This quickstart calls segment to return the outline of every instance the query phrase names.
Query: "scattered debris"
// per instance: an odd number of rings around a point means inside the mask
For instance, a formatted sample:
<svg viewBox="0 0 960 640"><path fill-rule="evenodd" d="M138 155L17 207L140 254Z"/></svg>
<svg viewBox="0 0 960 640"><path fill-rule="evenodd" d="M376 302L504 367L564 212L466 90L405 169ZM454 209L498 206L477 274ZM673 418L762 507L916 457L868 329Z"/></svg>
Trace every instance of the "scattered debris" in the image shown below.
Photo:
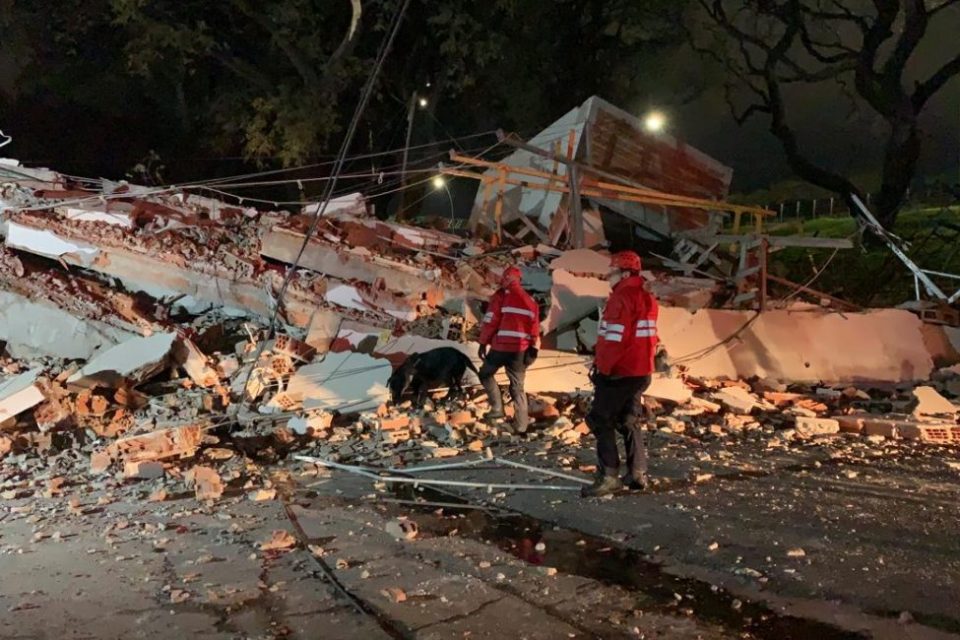
<svg viewBox="0 0 960 640"><path fill-rule="evenodd" d="M272 532L271 537L264 541L260 542L259 547L261 551L283 551L292 549L297 546L297 539L291 534L284 530L277 530Z"/></svg>

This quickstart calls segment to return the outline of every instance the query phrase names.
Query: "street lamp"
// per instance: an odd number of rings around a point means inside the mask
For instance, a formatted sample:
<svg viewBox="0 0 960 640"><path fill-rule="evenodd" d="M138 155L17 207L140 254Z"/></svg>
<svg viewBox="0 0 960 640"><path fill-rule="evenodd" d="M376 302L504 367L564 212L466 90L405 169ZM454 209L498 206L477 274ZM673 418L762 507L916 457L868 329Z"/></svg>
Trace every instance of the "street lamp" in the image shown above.
<svg viewBox="0 0 960 640"><path fill-rule="evenodd" d="M421 109L423 109L427 107L429 103L426 97L420 97L418 101L418 104Z"/></svg>
<svg viewBox="0 0 960 640"><path fill-rule="evenodd" d="M651 111L644 119L644 126L647 131L651 133L658 133L662 131L666 124L666 117L661 111Z"/></svg>
<svg viewBox="0 0 960 640"><path fill-rule="evenodd" d="M431 181L433 188L438 191L442 189L447 195L450 206L450 212L451 228L455 220L455 210L453 200L445 179L442 175L434 176Z"/></svg>

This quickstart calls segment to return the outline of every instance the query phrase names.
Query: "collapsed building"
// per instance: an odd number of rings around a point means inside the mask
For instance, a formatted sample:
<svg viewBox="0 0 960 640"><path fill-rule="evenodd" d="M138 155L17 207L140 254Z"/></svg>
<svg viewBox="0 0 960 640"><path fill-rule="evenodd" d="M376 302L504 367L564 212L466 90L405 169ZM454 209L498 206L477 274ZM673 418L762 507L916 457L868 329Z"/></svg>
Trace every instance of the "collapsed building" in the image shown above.
<svg viewBox="0 0 960 640"><path fill-rule="evenodd" d="M387 407L387 377L409 354L451 345L476 359L477 320L505 265L521 263L525 285L541 304L544 351L527 378L535 415L545 426L534 434L574 446L587 431L582 421L599 309L607 297L608 236L663 247L669 256L650 251L649 287L661 302L660 338L669 362L648 391L652 410L681 407L682 419L713 429L720 414L728 431L760 426L758 411L803 437L848 432L960 443L954 406L931 387L910 388L934 377L939 391L957 397L960 330L901 309L851 310L851 305L807 288L798 289L812 301L776 303L767 291L766 255L777 246L845 247L845 241L766 236L761 209L726 203L731 174L722 164L670 138L650 139L631 116L594 97L500 163L454 156L459 165L443 171L480 181L470 237L377 219L359 193L330 201L319 221L320 205L311 203L294 212L262 210L200 195L190 188L152 188L106 181L89 182L3 160L0 200L0 338L5 344L0 385L0 455L20 459L73 447L89 452L89 471L138 478L160 478L173 461L218 448L217 432L268 434L284 445L307 441L325 456L398 455L400 462L480 450L503 433L479 420L483 400L445 409L431 402L424 414ZM183 479L201 497L216 497L224 488L217 472L198 467ZM872 414L864 385L886 388L883 415ZM897 414L888 411L889 398L914 409Z"/></svg>

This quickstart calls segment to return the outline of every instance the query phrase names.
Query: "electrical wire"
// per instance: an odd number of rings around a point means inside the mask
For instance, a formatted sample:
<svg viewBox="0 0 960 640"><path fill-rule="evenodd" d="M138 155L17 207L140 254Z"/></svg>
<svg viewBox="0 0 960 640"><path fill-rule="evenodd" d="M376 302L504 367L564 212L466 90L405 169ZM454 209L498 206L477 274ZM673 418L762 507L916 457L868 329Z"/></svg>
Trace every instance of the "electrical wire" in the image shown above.
<svg viewBox="0 0 960 640"><path fill-rule="evenodd" d="M325 184L325 194L321 206L306 233L294 261L287 269L276 298L276 302L268 326L268 336L272 338L276 329L276 324L286 291L312 236L316 231L320 221L324 215L337 182L337 178L341 172L350 146L353 140L357 127L370 98L384 62L391 49L411 0L405 0L398 9L368 81L362 91L361 96L341 146L336 163L331 172L334 179ZM267 341L262 341L254 358L256 362L262 354ZM253 368L247 374L245 382L241 388L246 390Z"/></svg>

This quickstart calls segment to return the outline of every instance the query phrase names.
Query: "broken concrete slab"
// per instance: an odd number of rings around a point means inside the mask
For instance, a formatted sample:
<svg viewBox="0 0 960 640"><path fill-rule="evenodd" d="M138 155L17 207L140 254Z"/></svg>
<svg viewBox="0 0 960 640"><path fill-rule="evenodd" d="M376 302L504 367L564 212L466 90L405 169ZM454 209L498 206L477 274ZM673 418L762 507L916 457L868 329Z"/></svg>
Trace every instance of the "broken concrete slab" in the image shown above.
<svg viewBox="0 0 960 640"><path fill-rule="evenodd" d="M379 258L375 260L328 245L314 238L309 243L299 262L301 268L309 269L345 281L356 281L372 284L380 280L390 283L391 290L406 292L415 296L427 295L439 301L445 297L440 284L440 271L413 267L401 262ZM290 264L299 253L305 235L292 229L276 227L266 233L262 240L260 252L263 256Z"/></svg>
<svg viewBox="0 0 960 640"><path fill-rule="evenodd" d="M221 378L217 370L209 363L208 359L192 341L187 339L177 340L174 352L174 357L194 383L203 388L213 387L219 383Z"/></svg>
<svg viewBox="0 0 960 640"><path fill-rule="evenodd" d="M644 393L644 395L660 400L666 401L681 405L689 402L693 396L693 390L685 384L682 379L656 374L652 377L650 386Z"/></svg>
<svg viewBox="0 0 960 640"><path fill-rule="evenodd" d="M758 400L755 396L741 387L737 386L727 387L710 395L710 399L720 403L727 409L736 413L745 415L751 413L757 406Z"/></svg>
<svg viewBox="0 0 960 640"><path fill-rule="evenodd" d="M296 401L302 402L304 410L318 409L353 413L375 409L389 397L389 389L385 386L391 372L389 361L354 352L332 353L326 354L321 362L302 367L296 371L290 379L285 393Z"/></svg>
<svg viewBox="0 0 960 640"><path fill-rule="evenodd" d="M100 249L86 243L68 240L49 230L34 228L11 221L7 223L6 238L6 246L22 250L52 259L59 259L64 256L69 256L77 260L83 265L89 265Z"/></svg>
<svg viewBox="0 0 960 640"><path fill-rule="evenodd" d="M30 358L39 355L75 359L89 359L96 351L134 337L135 333L100 321L77 316L44 300L34 300L13 292L0 290L0 340L6 341L8 353L18 358Z"/></svg>
<svg viewBox="0 0 960 640"><path fill-rule="evenodd" d="M561 331L574 327L582 320L593 313L597 313L611 293L610 283L600 279L579 277L563 269L555 269L553 273L553 286L551 290L551 306L541 324L541 332L545 335L557 330Z"/></svg>
<svg viewBox="0 0 960 640"><path fill-rule="evenodd" d="M579 277L606 278L610 271L610 256L590 249L576 249L565 252L551 261L549 267L550 271L562 270Z"/></svg>
<svg viewBox="0 0 960 640"><path fill-rule="evenodd" d="M592 360L576 354L550 350L541 350L538 359L527 371L525 385L525 390L529 394L566 393L575 393L579 390L584 391L592 390L593 386L589 379L589 371L592 365Z"/></svg>
<svg viewBox="0 0 960 640"><path fill-rule="evenodd" d="M960 408L955 405L937 392L933 387L927 386L921 386L913 389L912 394L916 400L917 404L913 411L913 415L918 417L927 416L945 416L955 418Z"/></svg>
<svg viewBox="0 0 960 640"><path fill-rule="evenodd" d="M659 336L672 358L683 363L689 374L699 377L741 379L763 377L801 382L898 382L927 379L934 368L933 360L922 338L922 321L909 311L888 309L843 314L815 309L769 310L758 316L753 312L712 309L702 309L694 313L683 309L661 306L658 328Z"/></svg>
<svg viewBox="0 0 960 640"><path fill-rule="evenodd" d="M154 479L163 478L165 471L163 464L157 461L129 461L124 464L123 473L125 479Z"/></svg>
<svg viewBox="0 0 960 640"><path fill-rule="evenodd" d="M13 418L45 401L45 397L36 382L42 370L34 369L12 377L0 382L0 423Z"/></svg>
<svg viewBox="0 0 960 640"><path fill-rule="evenodd" d="M177 336L173 333L158 333L148 337L136 337L108 349L96 355L78 372L68 378L68 383L87 388L100 386L117 387L127 382L138 383L157 373L167 365L168 358Z"/></svg>
<svg viewBox="0 0 960 640"><path fill-rule="evenodd" d="M318 309L311 317L308 325L305 340L306 344L314 348L319 355L325 354L330 348L336 337L343 319L340 314L330 310Z"/></svg>

